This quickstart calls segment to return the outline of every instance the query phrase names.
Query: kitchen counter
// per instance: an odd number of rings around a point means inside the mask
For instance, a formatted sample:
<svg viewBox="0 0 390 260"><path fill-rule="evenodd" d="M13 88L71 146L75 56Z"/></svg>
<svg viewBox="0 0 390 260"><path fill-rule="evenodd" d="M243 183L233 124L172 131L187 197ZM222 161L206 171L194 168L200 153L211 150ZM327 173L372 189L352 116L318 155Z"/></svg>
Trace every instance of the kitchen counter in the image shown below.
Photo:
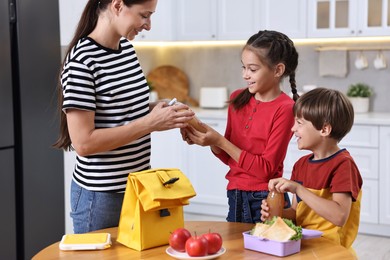
<svg viewBox="0 0 390 260"><path fill-rule="evenodd" d="M390 126L390 113L382 112L370 112L368 113L356 113L354 123L356 124L373 125L377 125ZM191 108L196 114L199 117L203 118L207 118L214 119L212 118L222 119L226 119L227 117L227 108L219 109L206 109L200 108L196 107L198 108Z"/></svg>
<svg viewBox="0 0 390 260"><path fill-rule="evenodd" d="M359 113L355 114L355 118L354 123L357 124L377 125L379 125L390 126L390 113L383 113L371 112L369 113Z"/></svg>

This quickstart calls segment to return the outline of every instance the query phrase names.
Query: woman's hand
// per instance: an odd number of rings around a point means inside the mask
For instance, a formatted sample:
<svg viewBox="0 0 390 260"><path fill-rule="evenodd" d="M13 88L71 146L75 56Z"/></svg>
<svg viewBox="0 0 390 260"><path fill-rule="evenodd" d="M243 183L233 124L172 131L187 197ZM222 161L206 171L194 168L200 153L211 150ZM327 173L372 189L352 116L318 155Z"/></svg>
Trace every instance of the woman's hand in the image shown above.
<svg viewBox="0 0 390 260"><path fill-rule="evenodd" d="M180 128L187 127L187 122L193 118L195 114L190 110L188 106L183 104L179 103L173 106L169 106L164 102L159 102L151 111L145 118L148 122L154 131L160 131L167 130L175 128Z"/></svg>

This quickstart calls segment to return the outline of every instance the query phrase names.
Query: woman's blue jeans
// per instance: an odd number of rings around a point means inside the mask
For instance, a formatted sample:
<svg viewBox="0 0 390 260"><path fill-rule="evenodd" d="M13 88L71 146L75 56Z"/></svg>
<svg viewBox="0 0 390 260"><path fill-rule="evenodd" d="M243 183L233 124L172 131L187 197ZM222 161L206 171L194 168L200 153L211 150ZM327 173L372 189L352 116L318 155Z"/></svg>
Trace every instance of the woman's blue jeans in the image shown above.
<svg viewBox="0 0 390 260"><path fill-rule="evenodd" d="M228 190L227 193L229 208L228 217L225 219L229 222L233 222L254 223L261 222L261 206L262 200L267 198L269 191L250 191L232 190ZM287 202L285 208L290 207L290 201L286 192L285 195L285 201Z"/></svg>
<svg viewBox="0 0 390 260"><path fill-rule="evenodd" d="M100 229L118 226L124 193L97 192L88 190L81 187L72 180L71 187L71 211L70 215L73 220L74 233L84 233Z"/></svg>

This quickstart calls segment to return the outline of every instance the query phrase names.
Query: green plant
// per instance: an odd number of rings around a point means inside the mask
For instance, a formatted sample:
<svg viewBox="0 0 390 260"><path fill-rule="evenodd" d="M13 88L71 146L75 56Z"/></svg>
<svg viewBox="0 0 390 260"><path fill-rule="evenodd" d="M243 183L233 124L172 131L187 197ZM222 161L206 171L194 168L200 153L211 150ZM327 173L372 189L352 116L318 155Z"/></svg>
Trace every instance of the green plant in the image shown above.
<svg viewBox="0 0 390 260"><path fill-rule="evenodd" d="M153 83L151 81L147 80L147 83L150 89L150 91L153 91L154 89Z"/></svg>
<svg viewBox="0 0 390 260"><path fill-rule="evenodd" d="M370 97L372 94L373 93L371 87L364 83L358 83L354 84L351 84L347 92L347 96L352 97Z"/></svg>

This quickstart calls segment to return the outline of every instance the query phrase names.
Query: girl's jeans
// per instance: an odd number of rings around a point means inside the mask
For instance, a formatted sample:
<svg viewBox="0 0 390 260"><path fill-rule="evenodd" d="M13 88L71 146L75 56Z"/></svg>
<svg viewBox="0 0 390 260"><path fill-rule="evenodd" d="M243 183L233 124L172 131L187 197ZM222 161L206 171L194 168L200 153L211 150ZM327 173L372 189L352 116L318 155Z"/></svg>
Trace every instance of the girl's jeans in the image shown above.
<svg viewBox="0 0 390 260"><path fill-rule="evenodd" d="M229 207L229 211L226 220L229 222L233 222L254 223L261 222L260 218L261 214L261 206L262 200L267 198L269 191L250 191L232 190L228 190L227 193ZM286 192L285 195L285 202L287 202L285 208L290 207L290 201Z"/></svg>
<svg viewBox="0 0 390 260"><path fill-rule="evenodd" d="M71 187L71 211L70 215L73 220L74 233L84 233L100 229L118 226L124 193L97 192L88 190L81 187L72 180Z"/></svg>

